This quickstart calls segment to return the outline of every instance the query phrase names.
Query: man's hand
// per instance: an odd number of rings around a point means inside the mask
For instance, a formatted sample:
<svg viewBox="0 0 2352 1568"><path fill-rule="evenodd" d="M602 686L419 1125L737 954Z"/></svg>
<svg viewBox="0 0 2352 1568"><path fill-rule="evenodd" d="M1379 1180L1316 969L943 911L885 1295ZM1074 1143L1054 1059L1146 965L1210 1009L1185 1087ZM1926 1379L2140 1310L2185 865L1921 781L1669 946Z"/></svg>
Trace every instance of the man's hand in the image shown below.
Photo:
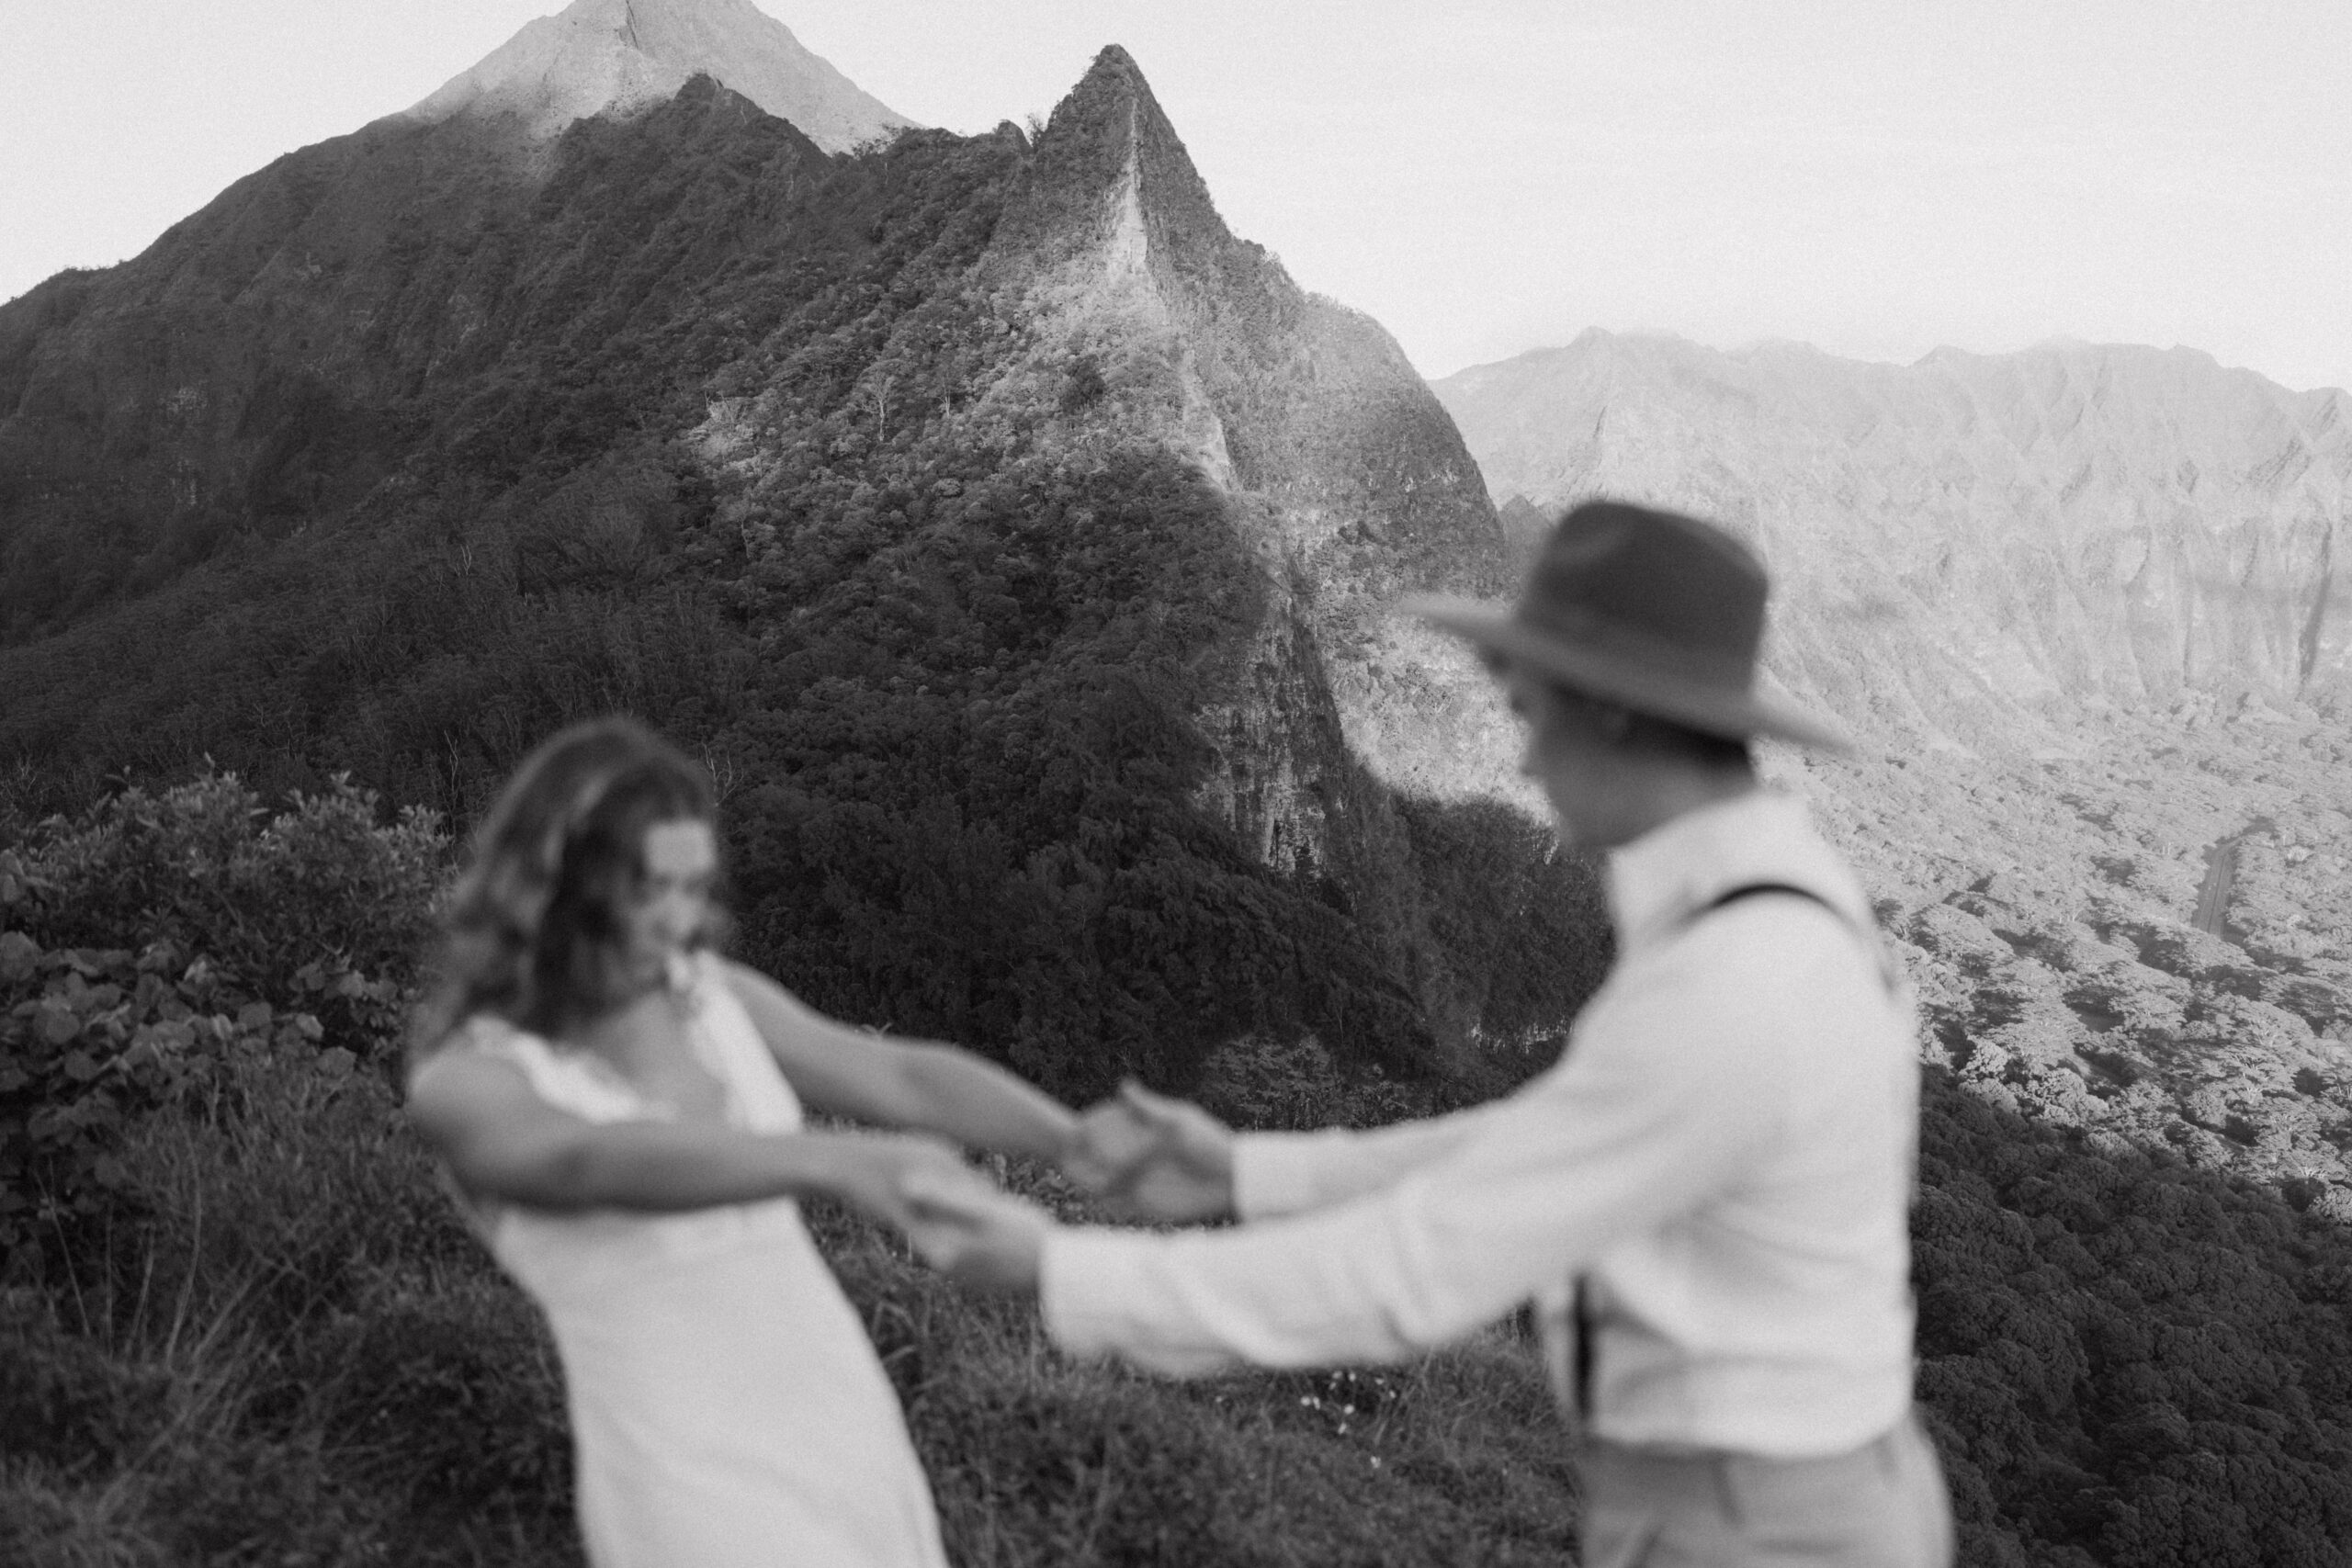
<svg viewBox="0 0 2352 1568"><path fill-rule="evenodd" d="M979 1181L949 1179L927 1172L909 1177L902 1194L910 1216L908 1236L927 1263L962 1284L1011 1293L1034 1295L1037 1290L1044 1242L1055 1224L1044 1209Z"/></svg>
<svg viewBox="0 0 2352 1568"><path fill-rule="evenodd" d="M1114 1098L1097 1104L1080 1117L1078 1137L1064 1168L1072 1179L1122 1216L1180 1222L1225 1217L1234 1213L1233 1171L1234 1134L1213 1117L1191 1103L1159 1096L1128 1080Z"/></svg>

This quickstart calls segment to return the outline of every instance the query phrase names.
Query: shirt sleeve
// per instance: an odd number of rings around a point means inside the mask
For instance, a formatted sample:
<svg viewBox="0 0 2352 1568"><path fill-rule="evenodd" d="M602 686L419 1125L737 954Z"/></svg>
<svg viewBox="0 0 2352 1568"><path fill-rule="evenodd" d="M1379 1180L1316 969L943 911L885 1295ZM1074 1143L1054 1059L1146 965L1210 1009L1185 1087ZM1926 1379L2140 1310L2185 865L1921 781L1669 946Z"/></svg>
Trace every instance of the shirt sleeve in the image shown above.
<svg viewBox="0 0 2352 1568"><path fill-rule="evenodd" d="M1483 1106L1447 1115L1365 1131L1327 1129L1303 1134L1246 1134L1236 1139L1234 1160L1234 1193L1236 1212L1245 1220L1261 1219L1327 1207L1389 1185L1408 1170L1445 1157L1466 1142L1500 1106Z"/></svg>
<svg viewBox="0 0 2352 1568"><path fill-rule="evenodd" d="M1608 1028L1582 1036L1562 1066L1477 1119L1453 1147L1385 1186L1324 1210L1216 1231L1161 1235L1094 1228L1057 1232L1046 1244L1039 1298L1049 1333L1073 1355L1115 1354L1152 1371L1192 1376L1241 1362L1277 1367L1394 1359L1451 1341L1552 1288L1622 1238L1692 1208L1739 1168L1758 1136L1762 1088L1739 1067L1751 1055L1723 1047L1740 1033L1723 1006L1670 981L1611 1006Z"/></svg>

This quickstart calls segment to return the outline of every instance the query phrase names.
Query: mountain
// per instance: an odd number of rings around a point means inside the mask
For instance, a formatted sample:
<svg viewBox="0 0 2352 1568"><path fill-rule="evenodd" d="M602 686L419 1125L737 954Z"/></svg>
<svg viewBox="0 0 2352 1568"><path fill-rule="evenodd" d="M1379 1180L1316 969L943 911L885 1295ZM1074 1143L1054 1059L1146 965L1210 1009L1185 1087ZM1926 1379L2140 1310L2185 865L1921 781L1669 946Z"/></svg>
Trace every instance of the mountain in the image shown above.
<svg viewBox="0 0 2352 1568"><path fill-rule="evenodd" d="M634 114L579 118L548 141L513 114L392 117L278 160L113 270L60 275L0 311L0 740L20 811L61 807L121 772L171 774L209 758L268 787L315 787L345 772L391 798L464 817L536 736L581 714L631 707L706 752L727 782L747 947L839 1011L981 1043L1074 1090L1128 1070L1189 1082L1210 1049L1314 1035L1339 1063L1421 1074L1471 1047L1552 1032L1597 973L1589 873L1546 856L1535 824L1469 795L1400 787L1464 754L1419 728L1387 745L1392 703L1483 685L1460 653L1396 631L1389 604L1402 588L1500 589L1504 542L1475 463L1392 339L1366 317L1302 290L1269 254L1229 232L1134 61L1108 48L1037 136L914 131L842 157L706 74ZM672 0L671 12L722 26L735 0ZM1549 930L1571 957L1529 960Z"/></svg>
<svg viewBox="0 0 2352 1568"><path fill-rule="evenodd" d="M2003 356L1940 350L1910 367L1859 363L1785 343L1725 354L1676 339L1592 332L1568 345L1464 371L1435 385L1498 497L1522 496L1548 513L1591 493L1643 498L1723 518L1779 559L1803 563L1787 581L1776 669L1785 681L1864 726L1951 746L1994 742L2053 703L2060 730L2075 699L2168 710L2199 701L2352 710L2352 394L2338 390L2296 393L2196 353L2061 342Z"/></svg>
<svg viewBox="0 0 2352 1568"><path fill-rule="evenodd" d="M405 112L404 118L430 123L459 115L514 117L534 141L553 138L577 119L602 113L630 113L670 99L695 74L708 74L776 117L788 120L824 150L838 152L894 133L913 124L861 90L827 62L803 48L788 28L748 0L573 0L561 13L534 20L501 48Z"/></svg>

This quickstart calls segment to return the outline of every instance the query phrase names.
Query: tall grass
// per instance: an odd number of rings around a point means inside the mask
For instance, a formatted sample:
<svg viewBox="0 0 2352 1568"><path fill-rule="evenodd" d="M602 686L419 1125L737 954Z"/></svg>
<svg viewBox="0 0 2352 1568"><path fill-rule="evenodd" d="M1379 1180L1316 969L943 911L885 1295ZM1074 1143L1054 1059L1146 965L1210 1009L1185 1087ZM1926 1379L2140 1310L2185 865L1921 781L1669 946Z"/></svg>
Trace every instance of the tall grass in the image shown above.
<svg viewBox="0 0 2352 1568"><path fill-rule="evenodd" d="M559 1378L532 1309L492 1272L438 1195L384 1085L367 1074L327 1075L291 1056L247 1067L221 1102L155 1112L131 1140L138 1181L128 1213L73 1249L78 1267L46 1291L8 1293L0 1314L0 1561L33 1564L567 1562L577 1560L571 1544Z"/></svg>
<svg viewBox="0 0 2352 1568"><path fill-rule="evenodd" d="M440 1192L388 1089L368 1072L330 1074L292 1055L245 1065L214 1103L158 1111L136 1131L134 1201L108 1230L76 1239L72 1277L0 1294L0 1562L34 1568L166 1564L550 1564L577 1562L560 1376L536 1309L495 1271ZM1555 1563L1570 1561L1573 1512L1565 1442L1531 1348L1507 1330L1409 1367L1170 1383L1057 1355L1028 1305L970 1296L920 1268L895 1238L847 1213L821 1208L810 1215L899 1391L934 1488L954 1561L969 1568L1036 1564ZM1073 1200L1042 1171L1020 1169L1012 1180L1066 1206Z"/></svg>

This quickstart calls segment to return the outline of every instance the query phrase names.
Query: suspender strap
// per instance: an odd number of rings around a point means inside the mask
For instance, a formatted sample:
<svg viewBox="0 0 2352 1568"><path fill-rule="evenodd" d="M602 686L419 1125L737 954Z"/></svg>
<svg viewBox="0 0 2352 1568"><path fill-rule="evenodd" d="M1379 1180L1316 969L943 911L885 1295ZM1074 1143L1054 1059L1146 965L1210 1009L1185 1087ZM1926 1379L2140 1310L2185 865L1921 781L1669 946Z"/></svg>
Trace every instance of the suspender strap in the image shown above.
<svg viewBox="0 0 2352 1568"><path fill-rule="evenodd" d="M1574 1336L1571 1366L1573 1408L1579 1424L1588 1422L1592 1413L1593 1366L1597 1335L1595 1318L1590 1301L1590 1288L1586 1277L1580 1273L1574 1280L1571 1311Z"/></svg>
<svg viewBox="0 0 2352 1568"><path fill-rule="evenodd" d="M1764 881L1739 885L1724 892L1694 912L1690 919L1694 921L1707 914L1752 897L1779 894L1799 897L1821 905L1834 914L1838 913L1821 895L1803 886L1788 883Z"/></svg>
<svg viewBox="0 0 2352 1568"><path fill-rule="evenodd" d="M1820 894L1804 886L1781 882L1762 881L1740 885L1724 891L1692 913L1687 923L1693 923L1714 911L1750 897L1764 895L1787 895L1804 898L1822 907L1844 924L1853 925L1846 914ZM1859 933L1869 950L1882 983L1891 997L1901 994L1905 977L1880 939L1874 927L1866 926Z"/></svg>
<svg viewBox="0 0 2352 1568"><path fill-rule="evenodd" d="M1574 1405L1579 1418L1589 1418L1592 1409L1592 1385L1598 1324L1588 1280L1581 1273L1574 1280L1572 1309L1574 1339L1572 1367ZM1846 914L1816 891L1793 884L1761 880L1731 887L1691 913L1685 924L1694 924L1710 913L1751 897L1768 895L1786 895L1804 898L1822 907L1843 923L1850 924ZM1891 995L1898 995L1904 980L1901 972L1871 930L1861 933L1871 953L1883 984Z"/></svg>

